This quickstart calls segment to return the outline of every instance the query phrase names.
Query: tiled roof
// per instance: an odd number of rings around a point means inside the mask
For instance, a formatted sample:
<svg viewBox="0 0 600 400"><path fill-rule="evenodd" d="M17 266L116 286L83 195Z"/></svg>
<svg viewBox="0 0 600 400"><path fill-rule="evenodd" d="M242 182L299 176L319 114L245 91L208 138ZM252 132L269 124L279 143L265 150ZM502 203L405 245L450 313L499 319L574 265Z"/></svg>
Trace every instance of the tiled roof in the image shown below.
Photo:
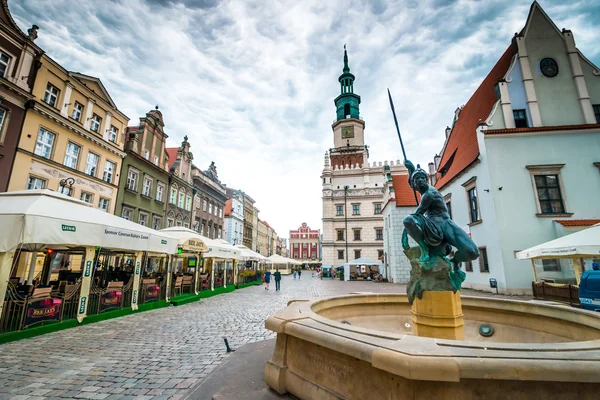
<svg viewBox="0 0 600 400"><path fill-rule="evenodd" d="M508 69L514 52L513 47L509 46L472 96L461 111L448 139L439 164L438 171L446 170L444 176L437 174L436 188L440 189L475 161L479 154L477 139L477 125L479 121L487 119L492 108L497 99L494 89L495 84L503 77Z"/></svg>
<svg viewBox="0 0 600 400"><path fill-rule="evenodd" d="M581 227L592 226L597 224L600 223L600 219L586 219L574 220L571 219L567 220L556 220L554 221L566 227Z"/></svg>
<svg viewBox="0 0 600 400"><path fill-rule="evenodd" d="M413 189L409 186L408 181L408 177L407 173L402 175L392 175L392 182L394 189L396 205L398 207L407 207L409 206L416 207L417 205L415 201L414 193ZM420 193L417 192L417 197L420 202Z"/></svg>
<svg viewBox="0 0 600 400"><path fill-rule="evenodd" d="M224 213L225 216L231 216L232 210L232 199L228 199L225 204Z"/></svg>
<svg viewBox="0 0 600 400"><path fill-rule="evenodd" d="M579 125L573 125L551 126L530 127L524 128L499 129L493 130L487 130L483 132L488 135L499 134L521 133L534 132L557 131L577 130L594 129L600 129L600 124L581 124Z"/></svg>
<svg viewBox="0 0 600 400"><path fill-rule="evenodd" d="M128 126L127 128L131 131L135 131L139 130L139 127L137 126Z"/></svg>
<svg viewBox="0 0 600 400"><path fill-rule="evenodd" d="M167 148L165 149L169 157L169 169L171 168L177 159L177 153L179 149L180 148Z"/></svg>

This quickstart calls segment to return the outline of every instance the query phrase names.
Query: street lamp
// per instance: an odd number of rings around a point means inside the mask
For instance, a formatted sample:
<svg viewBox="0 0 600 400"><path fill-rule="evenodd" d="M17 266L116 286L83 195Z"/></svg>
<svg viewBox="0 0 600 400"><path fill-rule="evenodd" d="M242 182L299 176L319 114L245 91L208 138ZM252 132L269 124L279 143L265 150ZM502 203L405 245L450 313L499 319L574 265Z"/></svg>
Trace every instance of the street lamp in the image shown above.
<svg viewBox="0 0 600 400"><path fill-rule="evenodd" d="M59 183L60 193L65 194L69 196L71 196L72 192L72 187L74 183L75 183L73 178L69 176L69 178L62 179ZM66 189L68 189L68 192L66 192Z"/></svg>
<svg viewBox="0 0 600 400"><path fill-rule="evenodd" d="M346 263L348 263L348 239L347 218L347 194L349 187L347 184L345 187L344 185L344 206L345 226L345 255Z"/></svg>

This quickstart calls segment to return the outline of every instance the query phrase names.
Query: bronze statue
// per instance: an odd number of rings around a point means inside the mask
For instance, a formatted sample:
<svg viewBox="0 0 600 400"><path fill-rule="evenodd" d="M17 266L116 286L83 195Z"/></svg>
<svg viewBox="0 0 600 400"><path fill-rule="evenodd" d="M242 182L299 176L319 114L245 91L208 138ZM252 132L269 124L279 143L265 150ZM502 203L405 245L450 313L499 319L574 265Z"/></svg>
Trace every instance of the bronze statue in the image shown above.
<svg viewBox="0 0 600 400"><path fill-rule="evenodd" d="M421 194L421 200L414 214L407 217L403 221L405 228L402 239L402 244L405 251L409 250L408 235L413 238L420 248L420 255L418 262L421 267L421 271L433 269L435 264L446 261L450 263L452 267L449 276L450 282L454 291L460 290L461 285L467 275L460 268L460 263L477 259L479 255L478 248L465 231L456 225L450 218L443 196L433 187L428 184L428 175L418 164L416 169L411 162L406 159L405 164L409 172L409 185ZM453 256L448 259L453 247L456 248ZM416 293L420 297L419 291L417 287Z"/></svg>

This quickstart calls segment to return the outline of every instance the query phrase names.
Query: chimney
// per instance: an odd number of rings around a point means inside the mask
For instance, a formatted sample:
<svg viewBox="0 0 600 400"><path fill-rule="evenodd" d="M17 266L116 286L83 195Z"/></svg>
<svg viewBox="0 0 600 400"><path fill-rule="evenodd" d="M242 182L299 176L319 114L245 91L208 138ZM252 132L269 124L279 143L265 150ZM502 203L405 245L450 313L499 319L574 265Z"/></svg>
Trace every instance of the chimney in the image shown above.
<svg viewBox="0 0 600 400"><path fill-rule="evenodd" d="M431 175L435 174L435 167L433 162L429 162L431 163L428 163L429 170L429 174Z"/></svg>
<svg viewBox="0 0 600 400"><path fill-rule="evenodd" d="M452 130L451 128L447 126L445 130L445 136L446 140L447 140Z"/></svg>
<svg viewBox="0 0 600 400"><path fill-rule="evenodd" d="M436 156L434 158L434 165L436 172L439 168L439 164L441 160L441 158L437 153Z"/></svg>

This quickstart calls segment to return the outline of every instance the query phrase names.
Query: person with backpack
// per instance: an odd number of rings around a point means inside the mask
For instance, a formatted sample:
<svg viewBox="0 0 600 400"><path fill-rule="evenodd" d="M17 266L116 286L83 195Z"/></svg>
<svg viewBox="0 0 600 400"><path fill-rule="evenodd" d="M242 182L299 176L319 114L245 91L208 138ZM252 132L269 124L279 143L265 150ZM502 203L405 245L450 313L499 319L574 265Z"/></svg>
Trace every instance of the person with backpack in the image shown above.
<svg viewBox="0 0 600 400"><path fill-rule="evenodd" d="M265 278L264 276L265 282L265 290L269 290L269 286L271 277L271 273L268 269L265 273Z"/></svg>
<svg viewBox="0 0 600 400"><path fill-rule="evenodd" d="M279 272L279 268L277 268L275 274L274 272L274 276L276 287L276 291L280 291L280 289L281 273Z"/></svg>

